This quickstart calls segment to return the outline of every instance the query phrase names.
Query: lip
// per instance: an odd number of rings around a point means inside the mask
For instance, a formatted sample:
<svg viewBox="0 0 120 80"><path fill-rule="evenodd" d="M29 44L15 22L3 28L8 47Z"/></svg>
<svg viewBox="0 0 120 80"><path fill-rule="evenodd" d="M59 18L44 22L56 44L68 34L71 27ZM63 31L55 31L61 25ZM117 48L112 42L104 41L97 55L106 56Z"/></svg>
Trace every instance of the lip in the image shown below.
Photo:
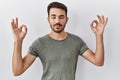
<svg viewBox="0 0 120 80"><path fill-rule="evenodd" d="M55 29L61 29L61 26L59 25L54 26Z"/></svg>
<svg viewBox="0 0 120 80"><path fill-rule="evenodd" d="M56 25L53 27L62 27L60 25Z"/></svg>

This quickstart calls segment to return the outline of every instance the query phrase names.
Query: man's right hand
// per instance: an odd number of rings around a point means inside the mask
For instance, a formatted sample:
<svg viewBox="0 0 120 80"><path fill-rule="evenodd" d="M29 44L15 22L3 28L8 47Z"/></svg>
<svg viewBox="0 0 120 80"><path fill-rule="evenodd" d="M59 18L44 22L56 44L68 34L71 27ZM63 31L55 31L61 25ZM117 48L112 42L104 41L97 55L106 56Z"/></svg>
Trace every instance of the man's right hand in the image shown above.
<svg viewBox="0 0 120 80"><path fill-rule="evenodd" d="M13 18L11 24L14 37L15 40L23 40L25 36L27 33L27 28L25 24L24 26L24 24L19 27L18 24L18 19L17 17L15 21Z"/></svg>

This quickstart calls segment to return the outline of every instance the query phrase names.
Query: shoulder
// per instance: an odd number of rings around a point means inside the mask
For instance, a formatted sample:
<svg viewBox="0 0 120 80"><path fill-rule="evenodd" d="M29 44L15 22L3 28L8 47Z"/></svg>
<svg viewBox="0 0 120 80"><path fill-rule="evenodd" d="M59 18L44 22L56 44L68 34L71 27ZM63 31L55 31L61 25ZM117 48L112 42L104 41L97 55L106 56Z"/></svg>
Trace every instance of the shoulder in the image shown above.
<svg viewBox="0 0 120 80"><path fill-rule="evenodd" d="M69 37L70 38L76 40L82 40L79 36L74 34L68 33Z"/></svg>
<svg viewBox="0 0 120 80"><path fill-rule="evenodd" d="M43 42L47 39L48 35L43 35L45 36L39 37L38 38L34 40L32 44L36 45L40 45L44 43Z"/></svg>
<svg viewBox="0 0 120 80"><path fill-rule="evenodd" d="M48 34L45 35L41 37L39 37L34 41L36 42L40 42L48 38Z"/></svg>
<svg viewBox="0 0 120 80"><path fill-rule="evenodd" d="M79 44L77 45L81 45L81 44L85 43L84 40L80 37L74 34L68 33L69 37L69 39L73 42Z"/></svg>

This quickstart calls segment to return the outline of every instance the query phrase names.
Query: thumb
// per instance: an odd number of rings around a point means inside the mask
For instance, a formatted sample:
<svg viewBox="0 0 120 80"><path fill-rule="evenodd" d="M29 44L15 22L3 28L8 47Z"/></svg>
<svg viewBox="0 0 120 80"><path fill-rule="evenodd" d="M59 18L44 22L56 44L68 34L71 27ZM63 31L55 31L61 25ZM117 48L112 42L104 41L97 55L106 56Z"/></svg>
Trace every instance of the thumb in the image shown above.
<svg viewBox="0 0 120 80"><path fill-rule="evenodd" d="M20 30L25 33L27 33L27 29L26 24L25 26L24 24L20 26Z"/></svg>

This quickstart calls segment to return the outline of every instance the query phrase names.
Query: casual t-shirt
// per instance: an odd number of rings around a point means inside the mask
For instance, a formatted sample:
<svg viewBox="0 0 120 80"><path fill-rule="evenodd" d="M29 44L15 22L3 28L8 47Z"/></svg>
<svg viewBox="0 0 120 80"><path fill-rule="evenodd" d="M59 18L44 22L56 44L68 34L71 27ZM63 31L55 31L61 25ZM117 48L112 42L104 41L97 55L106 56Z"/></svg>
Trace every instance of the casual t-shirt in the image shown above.
<svg viewBox="0 0 120 80"><path fill-rule="evenodd" d="M28 52L33 55L40 58L41 61L43 65L43 72L42 79L40 80L75 80L76 65L77 65L78 56L83 54L88 48L84 41L79 37L75 35L68 33L67 37L63 40L56 40L50 37L48 34L34 41L30 47Z"/></svg>

